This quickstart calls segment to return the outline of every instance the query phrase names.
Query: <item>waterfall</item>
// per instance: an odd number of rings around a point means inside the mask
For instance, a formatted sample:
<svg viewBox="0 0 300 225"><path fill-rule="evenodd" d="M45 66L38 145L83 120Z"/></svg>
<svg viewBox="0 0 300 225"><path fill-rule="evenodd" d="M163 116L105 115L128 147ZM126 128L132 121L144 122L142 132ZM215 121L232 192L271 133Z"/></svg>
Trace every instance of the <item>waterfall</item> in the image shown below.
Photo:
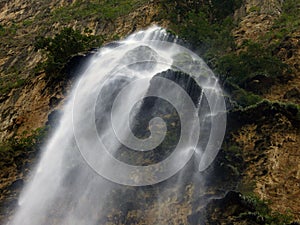
<svg viewBox="0 0 300 225"><path fill-rule="evenodd" d="M177 39L160 27L154 26L146 30L135 33L125 39L108 45L102 48L86 63L86 67L76 83L64 108L62 117L53 134L46 143L40 160L28 183L20 195L16 212L8 223L10 225L83 225L116 224L167 224L167 219L172 224L180 224L179 219L184 224L192 223L186 221L183 201L188 205L205 193L205 180L207 175L203 175L216 156L223 140L226 123L226 110L222 92L217 79L201 58L187 49L177 44ZM196 187L194 194L188 194ZM183 212L174 214L174 210Z"/></svg>

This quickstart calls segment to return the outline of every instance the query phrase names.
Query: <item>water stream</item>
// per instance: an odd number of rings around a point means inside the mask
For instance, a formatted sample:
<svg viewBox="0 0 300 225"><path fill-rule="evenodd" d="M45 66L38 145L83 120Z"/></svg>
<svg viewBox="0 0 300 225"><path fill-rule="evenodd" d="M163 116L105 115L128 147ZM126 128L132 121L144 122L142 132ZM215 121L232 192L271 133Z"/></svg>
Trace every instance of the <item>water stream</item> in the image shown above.
<svg viewBox="0 0 300 225"><path fill-rule="evenodd" d="M78 79L64 108L62 117L54 132L45 145L41 158L28 183L21 194L16 211L8 225L88 225L111 224L179 224L188 224L186 217L193 210L192 203L204 196L206 190L205 179L209 176L205 172L215 158L222 143L226 124L225 102L217 79L201 58L185 48L177 44L177 39L161 28L155 26L146 30L135 33L125 39L103 47L86 63L84 71Z"/></svg>

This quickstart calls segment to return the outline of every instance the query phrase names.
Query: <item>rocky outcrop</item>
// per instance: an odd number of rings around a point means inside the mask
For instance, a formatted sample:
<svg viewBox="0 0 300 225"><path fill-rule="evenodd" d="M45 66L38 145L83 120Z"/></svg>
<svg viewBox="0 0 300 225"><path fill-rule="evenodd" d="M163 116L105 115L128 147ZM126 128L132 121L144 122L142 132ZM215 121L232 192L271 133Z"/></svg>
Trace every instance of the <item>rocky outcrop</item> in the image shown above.
<svg viewBox="0 0 300 225"><path fill-rule="evenodd" d="M258 0L246 0L244 5L240 9L236 11L235 16L236 20L240 21L237 30L236 28L233 32L237 45L240 46L244 41L248 40L252 40L256 41L263 35L268 32L273 24L274 20L280 16L281 10L281 6L283 1L279 0L269 0L271 1L265 0L262 1Z"/></svg>
<svg viewBox="0 0 300 225"><path fill-rule="evenodd" d="M51 89L47 84L49 85L44 78L46 74L41 74L33 79L26 85L21 89L12 90L7 99L1 103L0 111L1 115L1 133L0 139L10 138L14 134L21 134L26 131L34 130L45 125L49 114L65 97L65 89L66 85L62 83Z"/></svg>
<svg viewBox="0 0 300 225"><path fill-rule="evenodd" d="M298 200L300 198L299 187L300 180L299 171L299 165L300 157L299 153L300 135L299 123L300 119L299 108L294 114L292 108L290 114L288 109L284 108L277 103L271 104L267 102L262 103L239 112L232 112L232 118L237 119L237 124L242 127L235 130L232 134L232 140L238 148L242 149L243 158L246 165L243 175L242 182L247 186L253 186L255 192L262 199L269 200L271 208L275 211L283 213L293 212L294 216L299 219L298 211L300 210Z"/></svg>

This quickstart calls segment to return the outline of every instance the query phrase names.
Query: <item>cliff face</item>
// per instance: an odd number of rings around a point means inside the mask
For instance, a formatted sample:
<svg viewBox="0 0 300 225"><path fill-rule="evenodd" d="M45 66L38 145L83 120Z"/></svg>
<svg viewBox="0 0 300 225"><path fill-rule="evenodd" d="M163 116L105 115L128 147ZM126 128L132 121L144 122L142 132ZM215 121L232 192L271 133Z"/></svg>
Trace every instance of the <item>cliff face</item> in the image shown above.
<svg viewBox="0 0 300 225"><path fill-rule="evenodd" d="M159 4L155 1L145 1L132 7L129 12L112 20L100 18L94 13L81 19L76 17L68 19L66 14L73 12L65 10L77 6L78 1L71 1L67 0L55 1L50 0L44 1L12 0L0 2L0 79L1 83L0 110L0 140L4 140L16 134L20 135L24 131L31 131L44 126L48 119L48 115L54 110L60 108L67 96L68 91L72 85L72 81L52 84L45 79L45 73L34 74L33 69L43 59L40 52L35 52L33 45L36 36L54 34L65 25L81 30L88 28L95 34L104 36L106 42L123 37L130 33L153 24L168 27L169 22L161 18ZM232 143L242 150L242 155L245 165L239 187L239 192L249 186L263 199L270 201L270 205L273 210L283 213L290 212L296 219L300 219L299 189L300 177L300 157L299 153L300 137L299 124L274 106L272 109L267 106L251 111L254 118L243 121L236 119L237 126L228 135ZM232 32L237 46L241 46L244 40L252 40L257 41L273 27L274 21L281 16L283 0L247 0L243 6L235 12L235 17L239 24ZM268 100L300 104L300 41L299 43L300 30L298 26L279 44L276 54L293 69L285 75L284 81L279 80L261 95ZM16 186L15 180L23 180L26 173L22 172L22 166L18 167L15 162L11 162L11 166L5 168L1 173L0 189L2 194L1 201L8 198L14 201L19 190ZM173 209L178 213L193 215L188 206L181 207L177 205ZM23 156L21 160L28 168L32 159L27 160L28 156ZM231 214L227 211L228 218L224 218L223 225L232 222ZM172 214L166 209L172 204L172 198L165 208L167 214ZM233 224L245 224L247 223L238 221ZM56 18L62 14L61 20ZM257 118L257 110L261 112ZM186 193L192 191L191 186ZM7 208L3 216L7 215ZM183 220L188 223L187 217Z"/></svg>
<svg viewBox="0 0 300 225"><path fill-rule="evenodd" d="M240 9L236 11L235 16L237 18L241 18L239 25L233 32L237 45L240 46L244 41L249 40L257 41L269 32L275 29L274 26L274 22L280 17L282 10L282 5L284 1L256 1L246 1L247 3ZM274 85L265 93L264 97L271 100L276 100L284 102L293 102L299 104L300 90L300 70L299 66L300 50L300 43L299 38L300 32L299 27L293 27L280 43L276 51L276 53L281 59L289 65L292 70L290 73L286 74L286 82L278 82ZM277 37L271 36L267 42L270 42Z"/></svg>
<svg viewBox="0 0 300 225"><path fill-rule="evenodd" d="M0 99L1 104L0 109L1 116L0 121L0 140L3 140L15 134L20 134L24 131L31 131L44 125L47 120L48 115L65 96L65 92L69 87L64 84L55 84L56 88L51 84L47 84L44 74L34 74L33 68L42 60L41 53L34 51L34 47L35 37L42 35L50 35L58 31L61 27L70 26L76 29L82 30L89 28L93 34L104 36L106 41L112 40L116 37L120 38L134 31L148 26L152 24L160 24L166 26L166 22L158 20L158 9L157 4L153 3L139 5L131 11L126 16L118 17L115 21L107 20L102 21L95 15L88 16L82 20L75 19L65 22L62 18L61 21L56 21L55 17L57 12L62 11L66 8L71 8L77 1L52 1L34 2L25 0L21 1L16 0L14 1L2 1L0 16L0 22L3 32L1 36L0 52L0 78L2 89L17 86L11 90L2 92ZM22 83L23 79L31 80L22 85L17 85L18 82Z"/></svg>
<svg viewBox="0 0 300 225"><path fill-rule="evenodd" d="M299 219L300 206L299 201L300 197L299 188L300 179L299 168L300 157L299 152L300 136L299 127L284 115L279 112L268 114L271 112L265 112L262 117L253 122L248 123L233 133L233 138L238 146L243 149L244 159L247 165L246 169L244 172L243 182L249 184L251 180L254 183L255 191L262 199L270 200L272 209L281 213L290 212L294 212L295 217ZM291 67L291 71L284 76L285 81L278 81L263 95L266 99L299 104L300 98L300 70L299 66L300 56L300 43L299 39L300 27L291 31L289 35L284 38L277 49L278 56ZM238 28L233 31L238 46L245 40L257 40L274 28L272 27L275 21L281 14L281 6L284 1L249 1L244 8L246 13L242 18Z"/></svg>

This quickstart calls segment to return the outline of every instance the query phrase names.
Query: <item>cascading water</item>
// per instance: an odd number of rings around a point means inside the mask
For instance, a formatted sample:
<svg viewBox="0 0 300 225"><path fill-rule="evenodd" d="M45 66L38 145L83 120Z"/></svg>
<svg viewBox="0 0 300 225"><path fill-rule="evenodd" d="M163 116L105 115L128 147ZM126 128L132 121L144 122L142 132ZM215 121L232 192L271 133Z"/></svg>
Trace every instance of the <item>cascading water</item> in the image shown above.
<svg viewBox="0 0 300 225"><path fill-rule="evenodd" d="M87 225L110 224L181 224L191 224L184 215L190 213L184 205L185 200L187 205L205 194L205 177L202 172L209 166L215 157L222 142L226 123L225 104L221 90L213 73L197 55L176 44L176 39L170 37L164 29L157 27L152 27L147 30L133 34L124 40L112 44L99 50L88 63L85 71L79 79L64 109L64 113L56 130L46 145L44 152L34 174L20 196L18 209L8 225ZM191 195L192 188L198 189Z"/></svg>

